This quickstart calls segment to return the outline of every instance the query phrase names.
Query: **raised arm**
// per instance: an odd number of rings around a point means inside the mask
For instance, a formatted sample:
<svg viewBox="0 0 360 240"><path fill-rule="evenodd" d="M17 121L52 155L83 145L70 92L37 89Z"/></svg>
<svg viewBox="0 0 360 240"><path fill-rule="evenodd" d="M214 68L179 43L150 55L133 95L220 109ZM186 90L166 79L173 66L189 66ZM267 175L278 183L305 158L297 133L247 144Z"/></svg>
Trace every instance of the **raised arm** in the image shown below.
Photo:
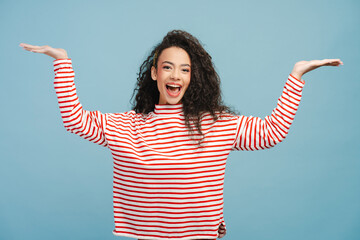
<svg viewBox="0 0 360 240"><path fill-rule="evenodd" d="M257 150L269 148L274 146L285 138L293 121L301 99L302 91L305 82L301 78L304 74L317 68L323 66L336 66L343 65L343 62L339 59L322 59L324 60L301 61L296 63L286 82L281 96L278 100L277 107L273 110L271 115L267 116L263 119L251 116L250 117L242 116L238 118L237 130L233 146L233 150Z"/></svg>
<svg viewBox="0 0 360 240"><path fill-rule="evenodd" d="M103 146L107 146L107 142L105 136L105 132L107 115L97 111L87 111L83 109L77 96L74 81L74 77L75 75L72 66L72 61L68 57L67 52L63 49L57 48L53 48L49 46L35 46L23 43L19 45L28 51L45 54L56 59L53 62L55 75L54 86L58 100L61 115L64 125L67 130L80 136L88 140Z"/></svg>

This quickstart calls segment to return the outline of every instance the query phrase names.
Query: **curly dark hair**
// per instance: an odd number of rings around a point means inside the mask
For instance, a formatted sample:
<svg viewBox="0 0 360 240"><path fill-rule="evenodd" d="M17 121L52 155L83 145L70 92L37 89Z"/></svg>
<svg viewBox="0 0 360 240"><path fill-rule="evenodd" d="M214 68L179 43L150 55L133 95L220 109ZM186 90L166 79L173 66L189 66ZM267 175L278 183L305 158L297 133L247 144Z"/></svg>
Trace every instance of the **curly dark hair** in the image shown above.
<svg viewBox="0 0 360 240"><path fill-rule="evenodd" d="M201 118L204 113L210 113L215 122L222 113L226 113L233 114L234 112L222 102L220 86L220 78L215 70L211 57L196 38L187 32L180 30L174 30L167 33L162 42L156 45L141 66L138 75L136 87L133 93L132 98L136 95L133 101L133 109L138 113L147 114L154 110L155 106L159 101L159 93L156 82L151 79L151 66L157 67L157 61L163 50L174 46L184 49L189 55L191 62L191 78L190 83L182 99L183 109L185 117L185 124L190 133L195 133L191 123L195 126L197 132L202 138L203 134L201 128Z"/></svg>

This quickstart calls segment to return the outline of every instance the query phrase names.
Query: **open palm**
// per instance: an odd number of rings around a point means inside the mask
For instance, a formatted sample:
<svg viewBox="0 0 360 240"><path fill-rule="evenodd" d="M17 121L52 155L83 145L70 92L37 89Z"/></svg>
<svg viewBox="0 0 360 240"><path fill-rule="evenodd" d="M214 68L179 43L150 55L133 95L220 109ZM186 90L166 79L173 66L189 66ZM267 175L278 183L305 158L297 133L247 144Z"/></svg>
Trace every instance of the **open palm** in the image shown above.
<svg viewBox="0 0 360 240"><path fill-rule="evenodd" d="M338 66L343 65L343 62L339 59L324 59L322 60L300 61L295 64L293 69L292 71L292 75L297 78L300 79L302 75L317 68L324 66Z"/></svg>
<svg viewBox="0 0 360 240"><path fill-rule="evenodd" d="M41 46L37 46L24 43L21 43L19 46L28 51L34 52L37 53L42 53L51 57L58 59L68 58L66 50L59 48L53 48L47 45Z"/></svg>

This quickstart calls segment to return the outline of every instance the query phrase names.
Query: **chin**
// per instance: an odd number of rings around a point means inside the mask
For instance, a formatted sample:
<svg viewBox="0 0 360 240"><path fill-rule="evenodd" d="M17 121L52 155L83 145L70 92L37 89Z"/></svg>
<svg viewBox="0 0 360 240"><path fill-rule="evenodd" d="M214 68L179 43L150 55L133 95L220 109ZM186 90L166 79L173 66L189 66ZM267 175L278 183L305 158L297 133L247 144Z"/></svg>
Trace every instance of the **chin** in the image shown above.
<svg viewBox="0 0 360 240"><path fill-rule="evenodd" d="M173 105L177 104L181 104L182 102L182 97L184 96L179 96L175 98L170 97L166 96L168 97L159 100L159 104Z"/></svg>
<svg viewBox="0 0 360 240"><path fill-rule="evenodd" d="M176 101L178 100L169 100L171 101L167 101L166 104L171 105L180 104L181 102L181 100Z"/></svg>

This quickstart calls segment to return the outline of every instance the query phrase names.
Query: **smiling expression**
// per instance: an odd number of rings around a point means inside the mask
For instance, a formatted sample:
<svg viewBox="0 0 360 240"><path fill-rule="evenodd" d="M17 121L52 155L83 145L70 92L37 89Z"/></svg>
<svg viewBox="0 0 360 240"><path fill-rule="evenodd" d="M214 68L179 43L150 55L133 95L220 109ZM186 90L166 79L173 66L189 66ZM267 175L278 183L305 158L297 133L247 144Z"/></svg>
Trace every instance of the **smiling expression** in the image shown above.
<svg viewBox="0 0 360 240"><path fill-rule="evenodd" d="M184 49L177 47L170 47L163 50L160 55L157 61L157 69L153 66L151 70L151 76L154 81L157 81L157 86L160 93L159 104L176 104L180 103L189 85L191 77L191 62L190 58L188 54Z"/></svg>

